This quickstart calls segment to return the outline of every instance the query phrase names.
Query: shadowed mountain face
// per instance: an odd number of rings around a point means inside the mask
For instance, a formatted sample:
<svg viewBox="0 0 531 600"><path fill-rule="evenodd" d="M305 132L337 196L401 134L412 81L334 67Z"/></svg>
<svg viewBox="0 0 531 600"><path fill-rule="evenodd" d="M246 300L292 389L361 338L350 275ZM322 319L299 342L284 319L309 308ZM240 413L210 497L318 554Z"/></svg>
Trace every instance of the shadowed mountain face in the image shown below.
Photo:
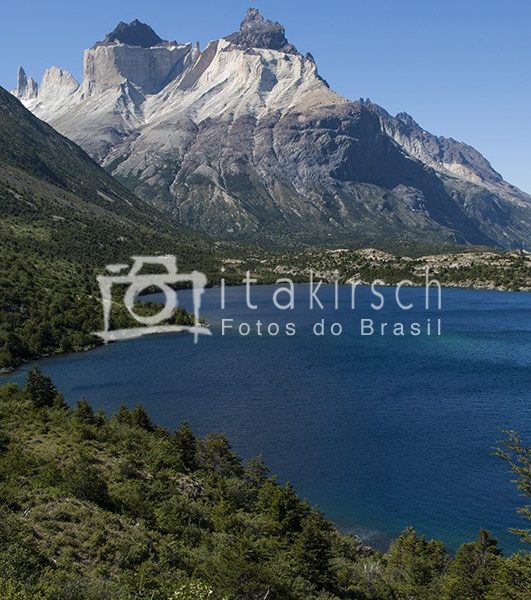
<svg viewBox="0 0 531 600"><path fill-rule="evenodd" d="M125 211L133 207L147 209L146 205L140 201L128 190L115 181L105 170L100 167L76 144L59 134L51 127L34 116L17 100L4 89L0 89L0 167L5 170L12 168L24 172L28 176L61 190L72 193L106 207L111 203L103 198L107 195Z"/></svg>
<svg viewBox="0 0 531 600"><path fill-rule="evenodd" d="M509 247L527 245L531 231L531 198L502 179L476 150L464 144L427 133L406 113L392 117L382 108L367 101L352 102L334 93L319 75L313 57L301 54L286 39L284 28L250 8L238 32L211 43L202 51L192 45L157 41L154 46L143 23L121 24L104 42L85 52L84 80L79 87L65 71L54 70L54 77L46 75L37 93L27 88L14 90L27 107L77 143L125 185L179 221L220 237L258 241L268 240L340 243L392 240L448 241Z"/></svg>
<svg viewBox="0 0 531 600"><path fill-rule="evenodd" d="M75 256L82 261L94 262L98 254L110 260L147 248L153 252L169 252L174 242L176 251L179 244L207 248L197 235L168 221L148 203L138 198L89 157L80 147L37 118L7 91L0 87L0 225L2 244L12 251L26 240L38 248L41 256L52 256L57 259Z"/></svg>
<svg viewBox="0 0 531 600"><path fill-rule="evenodd" d="M119 43L146 48L157 45L163 41L154 31L149 25L143 23L138 20L135 20L128 24L120 22L114 30L106 36L102 44L106 44Z"/></svg>
<svg viewBox="0 0 531 600"><path fill-rule="evenodd" d="M296 48L287 41L285 34L285 28L279 23L265 20L259 10L252 8L248 10L245 18L240 25L240 30L224 38L243 49L248 49L257 48L275 50L287 53L297 53Z"/></svg>

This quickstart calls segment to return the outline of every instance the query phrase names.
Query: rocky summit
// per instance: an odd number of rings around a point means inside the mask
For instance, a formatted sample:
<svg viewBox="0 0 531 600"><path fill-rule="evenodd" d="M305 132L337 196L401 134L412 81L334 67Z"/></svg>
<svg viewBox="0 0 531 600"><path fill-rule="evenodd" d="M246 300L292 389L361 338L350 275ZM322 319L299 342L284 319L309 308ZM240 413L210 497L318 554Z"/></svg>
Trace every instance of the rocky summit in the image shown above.
<svg viewBox="0 0 531 600"><path fill-rule="evenodd" d="M503 180L480 153L466 144L429 134L404 112L395 117L369 100L351 101L335 93L322 78L311 55L302 55L287 39L283 26L265 19L257 9L249 9L237 32L209 43L202 51L197 44L164 41L148 26L137 21L120 25L102 41L84 52L84 79L79 85L69 73L55 67L46 72L41 85L29 84L24 74L14 92L31 111L84 148L99 163L141 197L167 212L169 217L220 238L260 241L357 244L384 240L465 243L507 247L527 246L531 237L531 197Z"/></svg>
<svg viewBox="0 0 531 600"><path fill-rule="evenodd" d="M250 8L240 26L240 30L226 37L227 40L244 49L260 48L280 51L286 53L297 53L296 48L286 40L284 27L279 23L265 20L260 11L254 8Z"/></svg>
<svg viewBox="0 0 531 600"><path fill-rule="evenodd" d="M100 45L107 44L120 43L132 46L138 46L146 48L158 45L163 41L154 31L149 25L143 23L138 20L135 20L128 24L120 22L114 30L106 36L103 42L99 42Z"/></svg>

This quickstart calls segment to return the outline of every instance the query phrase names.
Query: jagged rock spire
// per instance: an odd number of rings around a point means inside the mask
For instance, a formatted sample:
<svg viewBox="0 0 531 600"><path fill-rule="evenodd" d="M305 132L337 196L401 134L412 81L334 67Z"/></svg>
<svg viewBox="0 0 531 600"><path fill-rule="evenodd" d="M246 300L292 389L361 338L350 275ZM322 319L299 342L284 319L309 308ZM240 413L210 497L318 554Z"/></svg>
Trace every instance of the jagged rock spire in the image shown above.
<svg viewBox="0 0 531 600"><path fill-rule="evenodd" d="M27 92L26 92L28 100L29 99L37 97L38 93L38 85L36 81L31 77L30 77L28 81Z"/></svg>
<svg viewBox="0 0 531 600"><path fill-rule="evenodd" d="M225 39L244 49L258 48L271 49L293 54L297 54L297 50L293 45L289 43L285 35L285 29L280 23L264 19L262 14L257 8L249 8L240 26L240 31L227 36Z"/></svg>
<svg viewBox="0 0 531 600"><path fill-rule="evenodd" d="M17 85L13 93L17 98L22 99L28 99L35 98L38 93L38 85L31 76L28 80L24 69L21 65L18 70L17 77Z"/></svg>
<svg viewBox="0 0 531 600"><path fill-rule="evenodd" d="M241 24L241 30L243 31L251 29L258 24L264 24L265 20L260 10L255 8L250 7L247 11L244 19Z"/></svg>
<svg viewBox="0 0 531 600"><path fill-rule="evenodd" d="M19 66L17 76L17 85L16 90L19 96L21 96L25 94L27 87L27 77L24 68L21 66Z"/></svg>

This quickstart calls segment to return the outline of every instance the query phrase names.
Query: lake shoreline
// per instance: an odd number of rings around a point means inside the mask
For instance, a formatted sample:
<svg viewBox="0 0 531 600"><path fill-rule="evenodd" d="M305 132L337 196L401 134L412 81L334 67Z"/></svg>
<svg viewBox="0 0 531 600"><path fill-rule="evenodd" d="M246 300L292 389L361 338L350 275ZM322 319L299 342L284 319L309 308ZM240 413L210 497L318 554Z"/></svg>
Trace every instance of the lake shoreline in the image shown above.
<svg viewBox="0 0 531 600"><path fill-rule="evenodd" d="M526 429L529 417L524 400L528 383L530 295L483 290L443 290L443 336L410 338L357 337L347 328L370 309L370 288L360 288L359 313L354 320L348 304L338 313L333 310L333 286L322 287L325 310L317 315L307 309L308 290L296 285L297 302L293 314L281 316L270 302L274 286L253 289L252 300L259 305L258 316L265 322L285 319L297 322L296 337L220 336L219 288L205 291L201 313L211 324L215 335L195 346L192 338L163 335L142 337L128 344L108 344L91 352L49 356L39 366L52 378L70 405L84 395L94 407L113 414L121 404L146 406L156 423L172 431L183 420L188 420L198 436L221 430L232 441L236 452L245 459L262 453L269 467L284 481L291 481L300 495L307 498L344 531L357 532L368 545L379 548L364 532L398 533L413 522L421 534L444 541L451 550L474 537L478 527L490 528L508 551L515 547L504 531L518 520L511 507L517 502L508 475L489 453L502 428ZM226 316L235 317L235 323L249 318L243 286L228 287ZM311 326L324 315L329 322L342 320L347 326L343 337L312 337ZM378 316L392 321L404 315L393 302L394 290L390 287L380 290L386 297L385 309ZM408 318L415 321L422 311L423 290L404 288L404 302L412 301L417 307ZM24 386L28 364L0 378ZM180 306L190 306L191 290L179 293ZM481 507L476 506L479 497L486 498ZM427 481L422 474L429 472L434 475Z"/></svg>
<svg viewBox="0 0 531 600"><path fill-rule="evenodd" d="M34 363L47 358L65 356L82 353L89 352L103 345L103 341L95 336L96 340L94 344L82 348L78 350L72 350L65 352L56 352L42 355L29 359L23 361L19 364L0 368L0 377L12 374L25 365ZM522 293L531 293L531 288L521 289L509 289L491 286L449 285L441 284L441 290L457 290L487 292ZM273 286L276 284L266 281L258 281L252 285L258 287ZM150 292L144 292L138 297L143 301L150 301L146 298L156 295L156 293ZM226 283L226 289L233 288L241 288L246 287L241 283ZM373 282L369 281L359 281L359 287L370 287ZM425 286L421 283L413 282L407 287L416 288L421 288ZM207 286L207 290L217 289L221 290L221 286L217 284ZM396 287L395 283L384 284L377 287L388 288ZM294 280L294 284L299 285L311 285L306 281L300 281ZM353 285L353 283L343 282L338 285L349 287ZM332 285L333 281L323 281L323 284ZM189 288L181 287L179 291L189 290Z"/></svg>

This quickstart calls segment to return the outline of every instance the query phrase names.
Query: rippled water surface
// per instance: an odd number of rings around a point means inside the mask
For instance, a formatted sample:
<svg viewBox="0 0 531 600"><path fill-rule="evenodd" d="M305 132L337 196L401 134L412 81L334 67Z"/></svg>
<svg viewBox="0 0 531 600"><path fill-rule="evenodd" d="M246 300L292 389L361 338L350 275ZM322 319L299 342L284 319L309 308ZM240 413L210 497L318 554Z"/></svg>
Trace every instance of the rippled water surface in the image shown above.
<svg viewBox="0 0 531 600"><path fill-rule="evenodd" d="M245 308L243 288L228 288L226 310L220 312L219 289L206 290L202 312L212 325L213 337L202 337L196 346L188 334L147 337L110 345L91 352L43 360L40 367L51 376L70 403L85 395L94 405L112 413L121 403L146 405L155 422L173 428L185 418L199 435L214 431L227 433L239 455L247 457L261 453L280 479L292 481L299 493L315 503L344 530L361 532L368 542L381 547L409 523L428 536L443 539L450 548L475 537L480 526L498 536L505 551L519 546L507 528L521 523L514 512L520 501L505 466L491 453L502 428L514 428L529 436L531 389L531 294L444 289L442 311L423 311L424 290L406 289L403 301L412 300L416 306L406 313L395 306L392 287L382 290L387 302L380 312L369 309L372 298L367 288L358 290L357 309L351 310L349 289L341 287L339 308L334 308L332 286L320 291L325 309L309 311L307 286L298 286L295 310L278 313L271 301L274 288L264 285L253 290L252 299L259 307L254 312ZM363 337L358 332L362 317L392 323L431 320L433 330L439 317L442 325L442 336L395 337L391 335ZM295 336L239 335L236 328L243 321L253 324L259 318L263 324L294 322ZM314 336L311 325L325 317L325 323L340 322L344 328L341 336ZM220 318L234 318L232 330L221 336ZM23 382L25 369L3 378ZM179 292L182 304L190 306L189 292Z"/></svg>

